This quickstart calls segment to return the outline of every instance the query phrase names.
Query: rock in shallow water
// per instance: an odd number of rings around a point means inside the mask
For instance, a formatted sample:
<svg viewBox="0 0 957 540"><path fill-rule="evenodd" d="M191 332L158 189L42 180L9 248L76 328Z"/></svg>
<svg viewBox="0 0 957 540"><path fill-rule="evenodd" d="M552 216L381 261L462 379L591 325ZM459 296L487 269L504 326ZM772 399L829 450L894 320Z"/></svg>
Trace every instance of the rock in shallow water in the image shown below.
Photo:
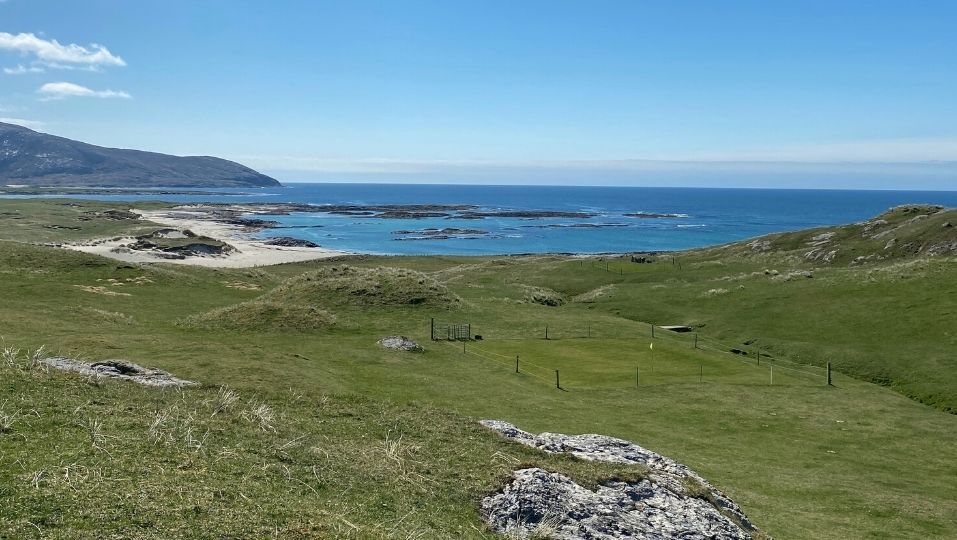
<svg viewBox="0 0 957 540"><path fill-rule="evenodd" d="M296 247L317 248L321 246L311 241L287 236L275 237L265 241L266 245L286 247Z"/></svg>
<svg viewBox="0 0 957 540"><path fill-rule="evenodd" d="M593 490L580 486L565 476L536 468L516 470L512 481L500 492L485 498L482 503L482 514L493 531L522 537L544 534L551 539L603 539L626 538L671 539L750 539L754 527L736 504L692 470L668 458L624 440L600 435L531 434L505 422L485 419L482 424L517 442L551 453L568 453L582 459L615 463L644 465L649 471L645 478L637 482L610 482Z"/></svg>

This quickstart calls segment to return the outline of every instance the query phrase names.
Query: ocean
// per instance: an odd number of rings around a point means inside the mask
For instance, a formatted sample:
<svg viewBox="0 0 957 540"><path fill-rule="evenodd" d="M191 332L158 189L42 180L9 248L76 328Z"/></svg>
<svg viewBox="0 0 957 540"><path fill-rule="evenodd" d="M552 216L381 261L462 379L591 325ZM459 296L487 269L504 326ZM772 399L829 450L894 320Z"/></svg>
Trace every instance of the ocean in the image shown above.
<svg viewBox="0 0 957 540"><path fill-rule="evenodd" d="M159 195L150 199L185 202L285 202L348 205L399 204L473 204L484 210L524 210L591 213L589 218L547 217L542 218L488 217L481 219L451 219L444 217L420 219L388 219L318 213L303 213L262 217L279 221L283 227L262 232L262 236L291 236L311 240L327 248L370 254L475 255L533 253L612 253L677 250L720 244L770 233L862 221L902 203L933 203L957 208L957 192L826 190L722 189L684 188L443 185L383 184L289 183L280 188L222 190L205 195ZM129 200L130 196L109 195L83 198Z"/></svg>

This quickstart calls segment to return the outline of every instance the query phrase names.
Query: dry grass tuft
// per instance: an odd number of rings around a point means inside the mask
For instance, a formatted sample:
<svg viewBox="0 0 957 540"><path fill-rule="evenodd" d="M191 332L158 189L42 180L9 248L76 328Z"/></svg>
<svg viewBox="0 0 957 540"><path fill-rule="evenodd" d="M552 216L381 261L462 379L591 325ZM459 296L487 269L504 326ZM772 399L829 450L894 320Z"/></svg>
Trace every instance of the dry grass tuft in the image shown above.
<svg viewBox="0 0 957 540"><path fill-rule="evenodd" d="M264 403L256 404L252 403L249 408L245 409L241 415L256 426L263 431L275 431L275 425L276 415L273 409L268 405Z"/></svg>
<svg viewBox="0 0 957 540"><path fill-rule="evenodd" d="M135 320L132 316L119 312L112 312L100 309L87 307L78 308L78 313L87 318L97 321L115 325L123 325L130 326L135 324Z"/></svg>
<svg viewBox="0 0 957 540"><path fill-rule="evenodd" d="M213 401L213 410L211 417L221 413L229 412L239 400L239 395L234 390L230 389L225 386L221 386L219 389L217 394Z"/></svg>
<svg viewBox="0 0 957 540"><path fill-rule="evenodd" d="M0 359L6 367L11 368L19 366L19 361L21 350L10 347L4 347L0 353Z"/></svg>
<svg viewBox="0 0 957 540"><path fill-rule="evenodd" d="M12 430L15 423L17 422L21 415L21 411L19 410L8 412L6 410L6 402L3 402L0 406L0 434L8 433Z"/></svg>
<svg viewBox="0 0 957 540"><path fill-rule="evenodd" d="M560 293L551 289L543 287L527 286L522 286L524 293L524 299L528 302L553 307L557 307L563 305L566 301L564 296Z"/></svg>

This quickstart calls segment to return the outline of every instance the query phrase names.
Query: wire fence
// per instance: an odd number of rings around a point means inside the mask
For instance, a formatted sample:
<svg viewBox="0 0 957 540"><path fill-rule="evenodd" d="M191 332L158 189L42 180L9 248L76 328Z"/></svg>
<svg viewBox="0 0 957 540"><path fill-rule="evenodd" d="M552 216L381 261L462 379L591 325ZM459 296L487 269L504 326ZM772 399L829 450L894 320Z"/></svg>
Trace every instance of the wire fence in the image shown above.
<svg viewBox="0 0 957 540"><path fill-rule="evenodd" d="M600 388L705 382L732 384L815 385L830 385L832 380L830 365L824 367L798 363L775 357L755 344L731 346L719 340L693 332L677 332L650 325L632 327L630 332L600 324L586 324L580 327L556 326L547 325L532 334L513 330L503 338L496 332L482 336L481 341L462 342L463 353L536 378L548 384L563 388ZM600 342L642 343L642 346L628 345L607 354L608 358L602 358L594 365L562 359L557 355L542 351L553 345L559 348L551 350L573 353L576 347L585 347L592 358L596 355L594 348L584 344L589 340ZM649 361L640 353L644 348L643 343L658 344L662 356L683 349L699 351L703 355L655 364L652 352L650 365L641 366ZM633 373L626 365L635 360ZM565 339L579 341L562 343ZM728 369L736 364L740 369Z"/></svg>
<svg viewBox="0 0 957 540"><path fill-rule="evenodd" d="M675 270L682 270L682 261L676 256L669 253L648 253L631 255L627 258L621 257L610 257L599 256L578 260L578 267L584 270L599 271L615 275L636 274L642 272L646 264L666 265L671 267Z"/></svg>

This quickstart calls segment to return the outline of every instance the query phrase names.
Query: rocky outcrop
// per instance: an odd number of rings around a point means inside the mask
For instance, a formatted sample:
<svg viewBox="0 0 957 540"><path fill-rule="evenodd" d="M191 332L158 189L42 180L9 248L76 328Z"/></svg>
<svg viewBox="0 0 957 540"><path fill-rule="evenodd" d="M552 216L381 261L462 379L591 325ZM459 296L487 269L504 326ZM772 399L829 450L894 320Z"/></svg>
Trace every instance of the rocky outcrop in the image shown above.
<svg viewBox="0 0 957 540"><path fill-rule="evenodd" d="M482 420L482 424L515 441L548 453L566 453L585 460L642 465L648 469L647 476L636 482L610 481L594 490L579 485L563 475L536 468L521 469L514 473L512 481L499 492L482 500L482 514L491 528L498 533L525 537L536 534L558 539L599 539L632 538L677 539L749 539L756 529L736 504L692 470L668 458L624 440L601 435L568 435L552 433L531 434L502 421Z"/></svg>
<svg viewBox="0 0 957 540"><path fill-rule="evenodd" d="M321 246L311 241L292 237L282 236L284 237L277 237L271 238L265 241L265 244L273 246L288 247L296 247L317 248Z"/></svg>
<svg viewBox="0 0 957 540"><path fill-rule="evenodd" d="M420 352L424 350L418 343L411 339L404 336L389 336L378 341L379 344L385 348L394 350L398 350L410 352Z"/></svg>
<svg viewBox="0 0 957 540"><path fill-rule="evenodd" d="M111 360L89 363L66 357L50 357L40 361L46 365L58 369L77 373L85 376L104 377L125 380L148 386L164 387L169 386L187 386L197 384L194 382L180 379L167 372L158 369L146 368L130 362L119 360Z"/></svg>
<svg viewBox="0 0 957 540"><path fill-rule="evenodd" d="M459 239L472 239L484 237L489 237L489 232L484 230L478 229L449 227L440 229L436 228L428 228L417 230L403 230L393 231L392 235L397 235L396 240L444 240L452 238Z"/></svg>

